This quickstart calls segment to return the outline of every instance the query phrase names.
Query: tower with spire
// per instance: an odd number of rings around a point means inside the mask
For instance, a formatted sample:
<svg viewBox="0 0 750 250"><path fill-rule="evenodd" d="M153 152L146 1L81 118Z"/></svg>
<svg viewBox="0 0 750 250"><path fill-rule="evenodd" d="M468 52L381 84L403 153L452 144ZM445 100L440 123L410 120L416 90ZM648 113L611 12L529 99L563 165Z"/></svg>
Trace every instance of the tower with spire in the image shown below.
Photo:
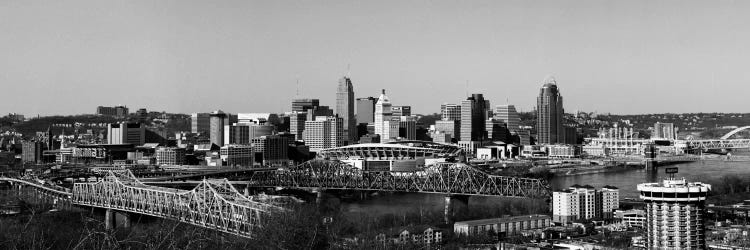
<svg viewBox="0 0 750 250"><path fill-rule="evenodd" d="M388 142L392 137L391 135L393 131L391 131L392 115L390 99L386 96L385 89L383 89L381 94L375 106L375 134L380 135L380 142ZM394 131L397 133L399 131Z"/></svg>

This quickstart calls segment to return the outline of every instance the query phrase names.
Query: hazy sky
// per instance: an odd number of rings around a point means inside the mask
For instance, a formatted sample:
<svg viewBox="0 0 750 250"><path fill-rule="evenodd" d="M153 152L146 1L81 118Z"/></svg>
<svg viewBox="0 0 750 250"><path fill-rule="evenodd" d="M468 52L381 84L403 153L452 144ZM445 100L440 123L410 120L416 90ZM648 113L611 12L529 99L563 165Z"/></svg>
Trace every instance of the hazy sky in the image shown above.
<svg viewBox="0 0 750 250"><path fill-rule="evenodd" d="M336 81L346 73L349 64L356 97L377 96L384 87L395 105L412 105L414 113L438 113L440 103L459 103L467 92L481 92L495 105L510 102L526 112L534 107L541 83L549 75L557 79L568 113L576 110L621 113L701 112L750 112L750 25L750 1L578 1L351 1L213 1L161 0L141 1L75 0L62 1L0 0L0 113L16 112L29 115L94 113L96 106L124 104L134 110L145 106L149 110L190 113L220 109L230 112L288 112L299 78L302 97L320 98L323 105L335 106Z"/></svg>

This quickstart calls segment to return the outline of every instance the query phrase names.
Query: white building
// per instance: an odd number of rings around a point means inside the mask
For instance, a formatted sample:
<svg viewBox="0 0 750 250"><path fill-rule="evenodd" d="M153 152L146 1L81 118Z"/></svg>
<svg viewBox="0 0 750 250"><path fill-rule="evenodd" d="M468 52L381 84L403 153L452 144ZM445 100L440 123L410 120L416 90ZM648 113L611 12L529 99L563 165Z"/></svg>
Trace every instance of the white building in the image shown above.
<svg viewBox="0 0 750 250"><path fill-rule="evenodd" d="M586 220L598 218L612 218L614 210L619 208L619 191L616 187L606 186L600 190L596 190L594 187L587 185L583 186L575 185L566 190L553 192L553 221L559 223L569 223L578 220Z"/></svg>
<svg viewBox="0 0 750 250"><path fill-rule="evenodd" d="M331 148L340 147L344 145L345 137L343 131L343 118L328 116L329 117L319 116L312 121L305 121L305 129L303 132L303 140L305 141L305 145L309 146L311 151L318 151Z"/></svg>
<svg viewBox="0 0 750 250"><path fill-rule="evenodd" d="M145 144L145 128L139 123L129 123L123 122L121 123L116 123L108 124L107 129L107 144L132 144L138 146Z"/></svg>
<svg viewBox="0 0 750 250"><path fill-rule="evenodd" d="M398 121L393 121L392 116L391 104L388 97L385 94L384 88L375 106L375 134L380 135L380 142L383 143L387 142L394 138L398 137ZM392 130L395 126L395 131Z"/></svg>

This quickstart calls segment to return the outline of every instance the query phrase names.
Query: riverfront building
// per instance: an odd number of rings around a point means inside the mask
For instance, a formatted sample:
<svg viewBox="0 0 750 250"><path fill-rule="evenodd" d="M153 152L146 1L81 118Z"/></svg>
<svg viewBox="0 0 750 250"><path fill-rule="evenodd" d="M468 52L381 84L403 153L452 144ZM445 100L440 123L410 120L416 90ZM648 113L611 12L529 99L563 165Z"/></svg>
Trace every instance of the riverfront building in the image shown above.
<svg viewBox="0 0 750 250"><path fill-rule="evenodd" d="M652 249L706 249L704 216L706 212L705 205L706 196L711 189L711 185L698 182L688 182L684 179L675 180L671 178L658 183L646 183L638 184L637 188L640 192L640 197L646 204L647 248Z"/></svg>
<svg viewBox="0 0 750 250"><path fill-rule="evenodd" d="M254 163L253 159L254 155L253 147L250 145L240 145L228 144L220 148L220 158L223 166L247 167L251 167Z"/></svg>
<svg viewBox="0 0 750 250"><path fill-rule="evenodd" d="M533 214L535 215L527 215L519 216L476 220L466 221L462 221L454 223L454 233L460 235L466 235L470 236L477 235L484 235L491 231L499 234L512 235L518 234L524 231L529 230L542 229L551 226L551 218L547 215Z"/></svg>
<svg viewBox="0 0 750 250"><path fill-rule="evenodd" d="M537 144L549 144L564 143L565 141L563 123L564 110L563 107L563 100L555 80L551 78L549 78L540 90L537 100Z"/></svg>
<svg viewBox="0 0 750 250"><path fill-rule="evenodd" d="M619 189L611 186L604 186L601 190L597 190L593 187L588 185L583 186L575 185L566 190L553 192L553 222L566 224L578 220L587 220L597 218L613 218L613 211L619 208Z"/></svg>
<svg viewBox="0 0 750 250"><path fill-rule="evenodd" d="M116 123L108 124L107 129L107 144L132 144L136 146L144 145L145 141L145 134L146 136L145 127L144 128L141 123L131 123L124 122L120 123Z"/></svg>
<svg viewBox="0 0 750 250"><path fill-rule="evenodd" d="M159 147L155 149L156 161L156 165L180 165L184 164L185 152L185 148L169 147Z"/></svg>

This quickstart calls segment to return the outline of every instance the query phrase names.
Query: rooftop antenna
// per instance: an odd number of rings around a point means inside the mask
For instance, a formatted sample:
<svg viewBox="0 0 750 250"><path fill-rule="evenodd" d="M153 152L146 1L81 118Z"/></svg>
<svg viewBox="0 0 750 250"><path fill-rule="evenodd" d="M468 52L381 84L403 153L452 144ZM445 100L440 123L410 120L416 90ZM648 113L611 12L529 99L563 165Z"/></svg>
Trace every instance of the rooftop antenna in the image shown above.
<svg viewBox="0 0 750 250"><path fill-rule="evenodd" d="M350 78L350 64L347 64L347 70L346 77L349 78Z"/></svg>
<svg viewBox="0 0 750 250"><path fill-rule="evenodd" d="M470 81L466 80L465 85L465 93L466 97L469 97L468 90L469 82Z"/></svg>
<svg viewBox="0 0 750 250"><path fill-rule="evenodd" d="M300 93L300 89L299 78L297 78L296 81L296 97L298 97L299 99Z"/></svg>

